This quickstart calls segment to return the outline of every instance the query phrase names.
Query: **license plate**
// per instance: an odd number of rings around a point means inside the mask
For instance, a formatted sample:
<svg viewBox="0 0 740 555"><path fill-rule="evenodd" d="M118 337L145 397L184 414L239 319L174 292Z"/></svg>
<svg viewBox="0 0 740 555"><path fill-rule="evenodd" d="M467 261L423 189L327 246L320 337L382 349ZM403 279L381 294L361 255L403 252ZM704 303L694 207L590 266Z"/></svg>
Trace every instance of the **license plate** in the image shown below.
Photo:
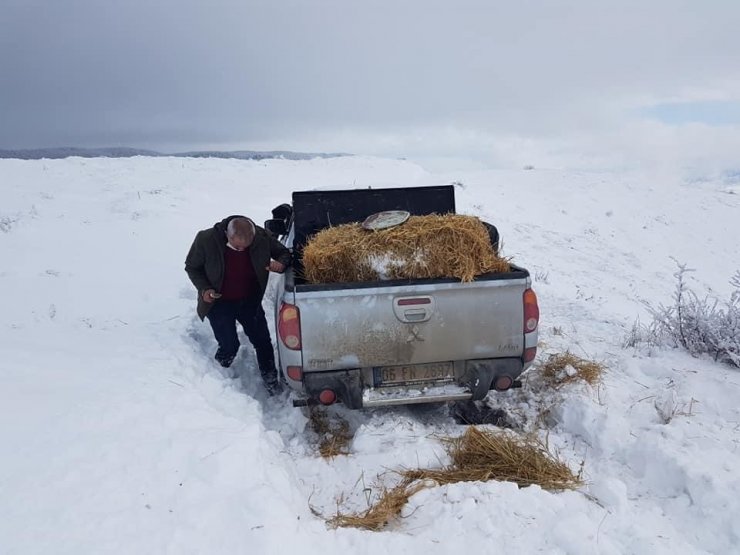
<svg viewBox="0 0 740 555"><path fill-rule="evenodd" d="M431 363L411 365L379 367L374 368L374 377L375 387L384 386L410 384L428 382L448 382L454 380L454 371L452 362L440 362L436 363Z"/></svg>

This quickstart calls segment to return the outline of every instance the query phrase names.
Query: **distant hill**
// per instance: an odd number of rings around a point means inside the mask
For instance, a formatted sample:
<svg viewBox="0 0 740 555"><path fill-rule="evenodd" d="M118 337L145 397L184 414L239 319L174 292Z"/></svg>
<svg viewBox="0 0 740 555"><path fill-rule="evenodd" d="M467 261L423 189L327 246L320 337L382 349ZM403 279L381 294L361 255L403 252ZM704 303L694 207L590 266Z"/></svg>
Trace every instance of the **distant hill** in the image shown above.
<svg viewBox="0 0 740 555"><path fill-rule="evenodd" d="M57 148L0 150L0 159L22 159L27 160L50 159L59 159L71 157L96 158L100 157L115 158L125 158L137 156L158 157L223 158L250 160L274 159L279 158L293 160L306 160L316 158L327 158L347 156L347 153L303 153L287 151L194 151L175 153L164 153L148 150L123 147L95 148L61 147Z"/></svg>

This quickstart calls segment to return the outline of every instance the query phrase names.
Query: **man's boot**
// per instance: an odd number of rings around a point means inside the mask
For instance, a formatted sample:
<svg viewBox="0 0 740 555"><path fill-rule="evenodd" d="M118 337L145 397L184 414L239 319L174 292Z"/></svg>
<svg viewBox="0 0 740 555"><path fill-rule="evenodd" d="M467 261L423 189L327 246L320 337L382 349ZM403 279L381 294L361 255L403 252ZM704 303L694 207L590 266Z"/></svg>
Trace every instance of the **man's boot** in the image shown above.
<svg viewBox="0 0 740 555"><path fill-rule="evenodd" d="M282 390L282 385L278 379L277 370L274 363L260 367L260 371L266 389L269 395L273 396L280 393Z"/></svg>
<svg viewBox="0 0 740 555"><path fill-rule="evenodd" d="M236 354L225 353L223 349L219 347L214 357L218 361L221 366L225 368L229 368L235 358Z"/></svg>

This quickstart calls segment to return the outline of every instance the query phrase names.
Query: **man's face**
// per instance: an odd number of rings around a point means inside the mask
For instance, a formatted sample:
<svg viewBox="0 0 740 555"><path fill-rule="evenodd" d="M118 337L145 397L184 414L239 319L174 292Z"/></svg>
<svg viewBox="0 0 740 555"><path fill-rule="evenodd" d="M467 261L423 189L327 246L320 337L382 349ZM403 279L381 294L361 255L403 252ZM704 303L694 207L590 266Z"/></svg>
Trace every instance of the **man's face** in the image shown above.
<svg viewBox="0 0 740 555"><path fill-rule="evenodd" d="M248 248L251 244L253 240L253 237L246 237L238 235L233 235L229 240L230 245L237 251L242 251Z"/></svg>

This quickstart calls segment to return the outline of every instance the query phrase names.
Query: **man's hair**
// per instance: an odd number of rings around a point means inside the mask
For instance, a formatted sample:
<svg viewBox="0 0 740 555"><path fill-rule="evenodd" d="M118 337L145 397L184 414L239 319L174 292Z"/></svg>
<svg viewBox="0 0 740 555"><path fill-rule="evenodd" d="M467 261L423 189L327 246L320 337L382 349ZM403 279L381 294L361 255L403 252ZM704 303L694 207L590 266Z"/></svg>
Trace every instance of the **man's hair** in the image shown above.
<svg viewBox="0 0 740 555"><path fill-rule="evenodd" d="M256 232L254 223L250 219L243 217L238 217L229 221L226 232L228 238L237 237L244 239L249 240L254 238Z"/></svg>

